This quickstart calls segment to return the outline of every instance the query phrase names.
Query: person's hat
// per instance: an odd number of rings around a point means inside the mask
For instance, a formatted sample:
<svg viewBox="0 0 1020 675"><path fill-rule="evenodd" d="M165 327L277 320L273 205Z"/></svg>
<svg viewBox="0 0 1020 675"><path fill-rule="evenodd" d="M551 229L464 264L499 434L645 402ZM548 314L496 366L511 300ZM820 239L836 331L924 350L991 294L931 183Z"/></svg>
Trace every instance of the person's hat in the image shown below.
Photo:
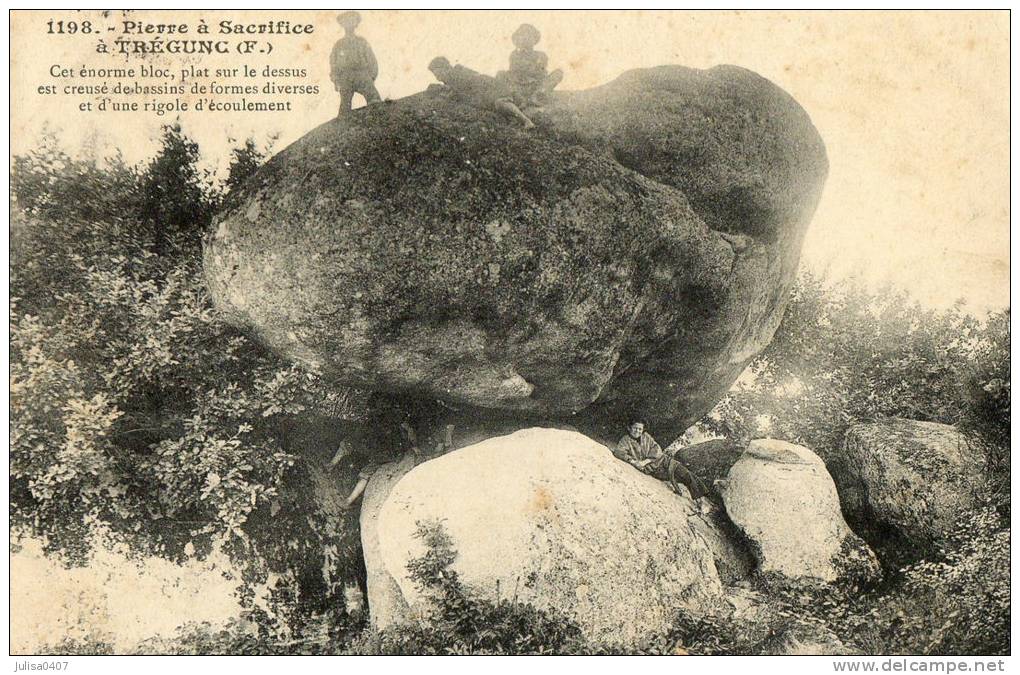
<svg viewBox="0 0 1020 675"><path fill-rule="evenodd" d="M525 23L518 27L512 35L512 42L517 45L535 46L540 40L541 35L537 28L530 24Z"/></svg>
<svg viewBox="0 0 1020 675"><path fill-rule="evenodd" d="M428 69L431 71L437 68L447 68L451 67L451 63L445 56L440 56L436 57L429 62Z"/></svg>
<svg viewBox="0 0 1020 675"><path fill-rule="evenodd" d="M361 17L358 11L346 11L338 15L337 22L342 26L346 28L353 28L360 24Z"/></svg>

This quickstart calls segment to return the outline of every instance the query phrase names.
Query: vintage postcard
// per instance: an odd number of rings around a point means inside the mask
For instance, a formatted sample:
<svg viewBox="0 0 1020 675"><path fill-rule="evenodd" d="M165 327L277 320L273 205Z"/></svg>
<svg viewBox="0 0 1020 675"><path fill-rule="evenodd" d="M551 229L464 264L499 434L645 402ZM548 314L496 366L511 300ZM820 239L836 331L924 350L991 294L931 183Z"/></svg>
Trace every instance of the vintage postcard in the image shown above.
<svg viewBox="0 0 1020 675"><path fill-rule="evenodd" d="M714 657L695 667L728 667L727 655L823 655L843 669L929 670L952 654L971 671L1002 671L1010 649L1009 11L410 11L342 10L15 10L10 12L9 373L10 646L14 670L60 670L76 655L669 655Z"/></svg>

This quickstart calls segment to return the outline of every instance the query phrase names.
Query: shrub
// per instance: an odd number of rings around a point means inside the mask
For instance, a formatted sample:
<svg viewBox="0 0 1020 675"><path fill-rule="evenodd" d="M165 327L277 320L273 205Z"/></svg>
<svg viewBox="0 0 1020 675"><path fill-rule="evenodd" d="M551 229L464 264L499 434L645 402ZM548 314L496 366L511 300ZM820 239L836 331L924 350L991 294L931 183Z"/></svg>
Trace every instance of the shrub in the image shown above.
<svg viewBox="0 0 1020 675"><path fill-rule="evenodd" d="M971 369L985 357L980 347L997 330L995 321L983 323L962 312L959 305L944 311L927 310L902 292L886 288L874 293L850 282L833 283L805 272L797 281L787 312L772 342L750 366L751 376L735 387L703 425L712 431L738 437L759 436L765 433L810 447L827 461L838 453L846 429L856 422L891 416L953 424L963 421L972 405L965 393L965 383Z"/></svg>
<svg viewBox="0 0 1020 675"><path fill-rule="evenodd" d="M830 631L847 644L855 645L870 654L976 655L1009 653L1010 580L1009 575L1009 534L991 507L970 514L961 524L954 546L941 561L921 561L901 569L883 585L861 593L854 589L835 587L806 580L791 580L778 577L760 579L761 587L777 618L792 621L807 621Z"/></svg>
<svg viewBox="0 0 1020 675"><path fill-rule="evenodd" d="M347 640L347 636L328 620L322 619L307 624L303 629L283 637L267 633L258 622L239 617L222 626L212 626L207 622L188 624L179 628L173 636L151 638L144 641L131 650L131 654L144 655L326 655L335 654L339 644Z"/></svg>
<svg viewBox="0 0 1020 675"><path fill-rule="evenodd" d="M871 620L861 622L860 631L878 653L907 653L933 655L1010 654L1010 612L1009 531L1002 529L1001 521L993 508L987 508L972 514L963 522L957 535L957 545L942 561L921 561L905 568L901 577L889 592L872 604L865 615Z"/></svg>
<svg viewBox="0 0 1020 675"><path fill-rule="evenodd" d="M100 161L96 159L74 159L61 149L53 136L46 134L29 154L13 157L10 176L12 210L20 212L27 217L79 224L97 222L131 222L137 215L139 171L126 165L119 155Z"/></svg>
<svg viewBox="0 0 1020 675"><path fill-rule="evenodd" d="M1010 427L1011 400L1010 329L1010 310L1006 309L989 317L975 345L974 354L965 372L966 392L969 402L959 428L975 437L985 452L991 498L1001 516L1008 521L1010 512Z"/></svg>
<svg viewBox="0 0 1020 675"><path fill-rule="evenodd" d="M195 251L199 245L202 235L208 226L216 209L217 195L210 185L210 172L199 170L199 146L183 134L179 124L163 126L160 150L141 173L139 188L138 222L152 231L156 253L165 255L181 251Z"/></svg>
<svg viewBox="0 0 1020 675"><path fill-rule="evenodd" d="M333 554L345 546L340 528L311 499L311 466L288 440L295 416L358 414L335 403L358 403L335 393L316 373L288 364L215 317L205 289L197 246L169 244L193 239L196 224L206 221L213 187L200 182L195 147L175 127L165 132L162 153L143 170L72 160L45 143L34 155L15 158L12 180L10 404L10 503L12 535L42 538L48 552L71 564L83 562L91 545L91 525L100 523L137 552L177 560L222 548L243 566L249 603L254 587L273 575L279 580L273 594L294 613L310 616L327 610L343 614L342 579L353 574L353 556ZM169 231L148 226L176 223ZM181 191L165 191L176 179ZM183 222L199 211L199 220Z"/></svg>

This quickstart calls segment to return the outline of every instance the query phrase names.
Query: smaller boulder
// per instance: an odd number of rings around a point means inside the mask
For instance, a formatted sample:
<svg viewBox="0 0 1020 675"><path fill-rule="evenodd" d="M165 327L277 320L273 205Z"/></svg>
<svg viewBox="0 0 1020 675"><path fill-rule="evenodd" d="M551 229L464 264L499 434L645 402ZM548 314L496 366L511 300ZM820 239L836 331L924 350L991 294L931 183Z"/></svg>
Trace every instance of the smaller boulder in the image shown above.
<svg viewBox="0 0 1020 675"><path fill-rule="evenodd" d="M873 539L876 544L887 543L890 535L916 550L934 547L946 540L960 522L961 515L976 506L983 483L984 458L955 427L937 423L892 418L887 420L852 426L845 435L842 456L833 468L844 510L852 522L861 522L864 534L878 533Z"/></svg>
<svg viewBox="0 0 1020 675"><path fill-rule="evenodd" d="M809 449L782 441L767 439L753 441L730 470L726 479L717 483L730 518L749 540L761 573L776 573L791 579L812 578L828 582L862 582L877 578L879 571L878 561L871 549L851 530L843 518L835 485L822 460Z"/></svg>

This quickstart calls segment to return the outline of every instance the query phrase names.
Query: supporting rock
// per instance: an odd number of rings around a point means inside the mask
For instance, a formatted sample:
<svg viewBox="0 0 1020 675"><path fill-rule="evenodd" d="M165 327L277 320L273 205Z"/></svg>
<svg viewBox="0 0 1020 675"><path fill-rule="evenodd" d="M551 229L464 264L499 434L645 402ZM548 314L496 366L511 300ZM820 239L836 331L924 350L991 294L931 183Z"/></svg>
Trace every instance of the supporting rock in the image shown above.
<svg viewBox="0 0 1020 675"><path fill-rule="evenodd" d="M672 493L666 485L615 459L607 448L576 432L533 428L490 439L421 464L398 480L380 506L380 499L398 473L371 483L372 497L363 507L362 524L369 575L370 615L380 628L429 606L408 574L407 562L424 554L422 541L414 536L420 522L440 522L459 553L453 568L468 587L483 598L511 598L564 612L578 623L588 638L598 642L625 644L668 629L679 607L699 614L721 599L722 589L710 540L722 536L703 523L695 525L699 512L693 501Z"/></svg>

